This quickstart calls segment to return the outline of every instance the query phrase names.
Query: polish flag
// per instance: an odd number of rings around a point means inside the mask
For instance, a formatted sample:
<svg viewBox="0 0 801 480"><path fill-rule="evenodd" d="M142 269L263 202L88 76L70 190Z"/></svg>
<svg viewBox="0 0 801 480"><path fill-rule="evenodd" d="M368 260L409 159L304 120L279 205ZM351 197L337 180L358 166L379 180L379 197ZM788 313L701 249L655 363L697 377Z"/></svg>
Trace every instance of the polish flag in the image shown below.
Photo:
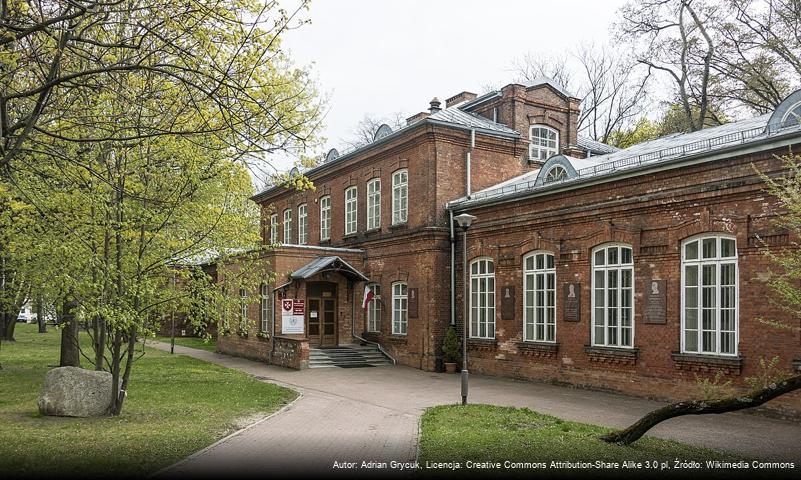
<svg viewBox="0 0 801 480"><path fill-rule="evenodd" d="M370 289L369 285L366 285L364 290L363 299L363 309L367 310L369 302L373 299L374 295L374 292Z"/></svg>

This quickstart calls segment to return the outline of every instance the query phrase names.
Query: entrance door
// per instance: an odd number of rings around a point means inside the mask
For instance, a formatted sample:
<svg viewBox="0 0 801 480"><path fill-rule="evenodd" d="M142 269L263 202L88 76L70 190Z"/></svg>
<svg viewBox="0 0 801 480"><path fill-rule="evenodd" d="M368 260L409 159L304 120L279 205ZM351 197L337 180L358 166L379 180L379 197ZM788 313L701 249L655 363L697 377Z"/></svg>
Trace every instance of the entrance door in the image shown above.
<svg viewBox="0 0 801 480"><path fill-rule="evenodd" d="M337 334L336 284L324 282L310 282L307 286L307 316L308 334L310 346L316 347L337 346Z"/></svg>

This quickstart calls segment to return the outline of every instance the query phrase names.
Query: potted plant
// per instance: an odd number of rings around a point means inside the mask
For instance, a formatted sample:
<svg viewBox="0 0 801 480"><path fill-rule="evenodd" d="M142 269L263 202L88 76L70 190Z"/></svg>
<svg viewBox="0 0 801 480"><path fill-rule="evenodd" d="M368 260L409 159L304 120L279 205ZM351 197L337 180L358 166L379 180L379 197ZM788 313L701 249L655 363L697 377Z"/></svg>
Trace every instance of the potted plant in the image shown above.
<svg viewBox="0 0 801 480"><path fill-rule="evenodd" d="M444 339L442 348L444 356L444 362L447 373L456 373L457 362L459 362L461 357L461 342L454 327L450 326L447 331Z"/></svg>

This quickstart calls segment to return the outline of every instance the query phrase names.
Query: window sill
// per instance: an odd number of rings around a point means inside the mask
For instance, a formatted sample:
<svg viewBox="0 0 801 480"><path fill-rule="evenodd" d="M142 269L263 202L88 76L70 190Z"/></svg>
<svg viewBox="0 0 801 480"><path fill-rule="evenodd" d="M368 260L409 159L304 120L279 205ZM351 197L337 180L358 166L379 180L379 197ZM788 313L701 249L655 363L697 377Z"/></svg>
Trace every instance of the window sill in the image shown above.
<svg viewBox="0 0 801 480"><path fill-rule="evenodd" d="M697 354L689 353L673 352L672 356L675 366L679 370L707 373L714 373L720 371L730 375L740 375L743 361L742 357Z"/></svg>
<svg viewBox="0 0 801 480"><path fill-rule="evenodd" d="M626 348L585 345L584 351L588 355L591 362L610 365L635 366L639 353L639 349L633 348Z"/></svg>
<svg viewBox="0 0 801 480"><path fill-rule="evenodd" d="M330 246L331 242L331 239L329 238L325 239L321 239L319 243L319 246Z"/></svg>
<svg viewBox="0 0 801 480"><path fill-rule="evenodd" d="M391 335L386 335L382 337L382 339L391 343L402 344L406 344L408 339L407 340L407 335L397 334L389 334Z"/></svg>
<svg viewBox="0 0 801 480"><path fill-rule="evenodd" d="M800 360L797 359L792 361L793 370L796 372L801 373L801 360Z"/></svg>
<svg viewBox="0 0 801 480"><path fill-rule="evenodd" d="M407 229L408 227L408 220L407 222L395 223L390 225L390 230L396 230Z"/></svg>
<svg viewBox="0 0 801 480"><path fill-rule="evenodd" d="M537 357L550 357L555 358L559 349L559 343L553 342L545 342L526 341L522 342L518 342L517 345L519 352L523 355Z"/></svg>
<svg viewBox="0 0 801 480"><path fill-rule="evenodd" d="M369 235L373 235L378 233L381 231L381 227L380 226L378 227L366 230L364 233L366 236Z"/></svg>

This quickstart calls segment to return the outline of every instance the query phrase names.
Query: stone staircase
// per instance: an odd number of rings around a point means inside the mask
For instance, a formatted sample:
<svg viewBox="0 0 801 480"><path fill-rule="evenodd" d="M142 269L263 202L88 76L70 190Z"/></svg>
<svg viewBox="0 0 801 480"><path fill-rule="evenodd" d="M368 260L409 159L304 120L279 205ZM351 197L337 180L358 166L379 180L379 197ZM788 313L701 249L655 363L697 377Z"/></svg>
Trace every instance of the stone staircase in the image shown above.
<svg viewBox="0 0 801 480"><path fill-rule="evenodd" d="M309 355L309 368L339 367L342 368L359 368L392 365L392 363L375 345L355 345L344 345L332 348L311 348Z"/></svg>

